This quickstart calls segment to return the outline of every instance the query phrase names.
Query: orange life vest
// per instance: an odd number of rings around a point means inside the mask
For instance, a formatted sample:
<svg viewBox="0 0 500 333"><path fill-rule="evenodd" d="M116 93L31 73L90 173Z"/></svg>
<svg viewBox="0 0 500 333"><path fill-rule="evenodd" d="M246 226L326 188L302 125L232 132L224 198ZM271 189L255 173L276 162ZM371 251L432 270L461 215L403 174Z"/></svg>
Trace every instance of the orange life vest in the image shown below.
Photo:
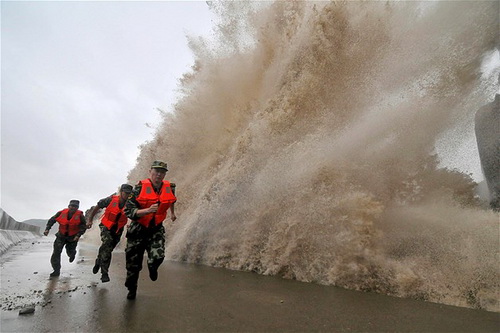
<svg viewBox="0 0 500 333"><path fill-rule="evenodd" d="M127 222L127 218L124 212L125 204L123 208L119 208L120 196L114 194L110 203L106 208L104 213L101 219L101 223L105 226L110 230L117 223L117 233L125 226ZM118 215L121 213L120 217Z"/></svg>
<svg viewBox="0 0 500 333"><path fill-rule="evenodd" d="M69 236L74 236L80 231L81 217L84 213L82 211L78 210L74 213L72 217L68 221L68 215L69 209L67 208L62 210L60 215L55 219L59 224L59 232L64 235Z"/></svg>
<svg viewBox="0 0 500 333"><path fill-rule="evenodd" d="M148 214L139 218L137 222L148 228L150 223L154 218L154 224L157 225L161 224L167 216L167 211L172 204L176 202L176 198L171 189L170 182L164 181L159 195L154 190L150 179L139 181L142 185L140 194L136 199L139 204L141 209L148 208L154 204L159 202L159 206L157 212Z"/></svg>

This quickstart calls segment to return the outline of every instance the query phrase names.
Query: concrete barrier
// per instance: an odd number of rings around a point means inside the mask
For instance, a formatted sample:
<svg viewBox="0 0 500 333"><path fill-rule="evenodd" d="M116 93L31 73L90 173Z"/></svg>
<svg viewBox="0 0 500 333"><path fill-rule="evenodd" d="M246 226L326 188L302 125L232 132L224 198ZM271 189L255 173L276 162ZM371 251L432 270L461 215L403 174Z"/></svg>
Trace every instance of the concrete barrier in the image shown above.
<svg viewBox="0 0 500 333"><path fill-rule="evenodd" d="M0 229L9 230L29 231L40 234L41 236L40 227L18 222L10 216L4 211L0 209Z"/></svg>
<svg viewBox="0 0 500 333"><path fill-rule="evenodd" d="M39 237L41 236L40 227L18 222L15 220L1 209L0 210L0 255L7 251L11 247L16 244L24 240Z"/></svg>
<svg viewBox="0 0 500 333"><path fill-rule="evenodd" d="M11 247L21 242L21 241L41 237L41 236L37 234L30 231L8 230L0 230L0 255L4 253Z"/></svg>

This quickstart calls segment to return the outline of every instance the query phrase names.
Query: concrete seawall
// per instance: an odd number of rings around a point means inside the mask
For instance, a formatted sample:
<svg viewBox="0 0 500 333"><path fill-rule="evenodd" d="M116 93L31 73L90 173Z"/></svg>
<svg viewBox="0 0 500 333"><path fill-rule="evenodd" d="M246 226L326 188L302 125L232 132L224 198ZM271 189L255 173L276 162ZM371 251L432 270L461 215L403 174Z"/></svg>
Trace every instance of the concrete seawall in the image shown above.
<svg viewBox="0 0 500 333"><path fill-rule="evenodd" d="M41 236L40 227L35 226L24 223L18 222L2 210L0 208L0 255L6 251L12 246L26 239L36 238Z"/></svg>
<svg viewBox="0 0 500 333"><path fill-rule="evenodd" d="M29 231L40 234L40 228L36 226L31 225L24 223L17 222L15 219L8 215L5 211L1 210L0 211L0 229L9 230Z"/></svg>
<svg viewBox="0 0 500 333"><path fill-rule="evenodd" d="M39 234L29 231L22 231L4 230L0 229L0 255L4 253L11 247L26 239L31 239L41 237Z"/></svg>

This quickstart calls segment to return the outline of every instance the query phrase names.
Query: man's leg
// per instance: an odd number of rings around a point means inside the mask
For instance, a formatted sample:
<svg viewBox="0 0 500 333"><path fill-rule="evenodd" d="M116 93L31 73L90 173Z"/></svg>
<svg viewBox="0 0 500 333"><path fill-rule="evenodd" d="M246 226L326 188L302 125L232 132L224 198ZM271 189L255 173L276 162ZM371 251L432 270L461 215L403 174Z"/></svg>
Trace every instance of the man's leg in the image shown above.
<svg viewBox="0 0 500 333"><path fill-rule="evenodd" d="M113 250L117 243L114 236L115 233L108 230L105 226L101 225L101 239L102 243L99 249L98 258L99 265L101 269L102 274L101 279L102 282L106 282L110 281L108 272L111 260Z"/></svg>
<svg viewBox="0 0 500 333"><path fill-rule="evenodd" d="M125 251L126 257L126 266L127 274L126 278L125 285L129 290L128 299L134 299L137 288L137 283L139 276L139 274L142 269L142 263L145 250L145 244L146 240L139 238L132 239L128 237L127 244Z"/></svg>
<svg viewBox="0 0 500 333"><path fill-rule="evenodd" d="M53 269L53 272L49 275L52 276L58 276L60 275L61 263L61 254L65 243L63 239L57 236L53 244L53 253L52 253L50 261Z"/></svg>
<svg viewBox="0 0 500 333"><path fill-rule="evenodd" d="M98 254L94 265L92 270L93 274L97 274L101 266L100 254L102 250L104 244L103 237L103 228L105 228L104 226L100 224L99 227L101 231L100 235L101 237L101 244L98 250Z"/></svg>
<svg viewBox="0 0 500 333"><path fill-rule="evenodd" d="M73 241L74 236L70 236L72 237L68 237L65 242L66 244L65 249L66 247L66 252L69 258L69 262L73 262L75 258L76 254L76 250L78 241Z"/></svg>
<svg viewBox="0 0 500 333"><path fill-rule="evenodd" d="M148 259L147 261L148 265L150 279L153 281L156 281L158 277L158 268L164 260L165 254L165 230L162 224L159 229L151 235L151 238L147 245Z"/></svg>

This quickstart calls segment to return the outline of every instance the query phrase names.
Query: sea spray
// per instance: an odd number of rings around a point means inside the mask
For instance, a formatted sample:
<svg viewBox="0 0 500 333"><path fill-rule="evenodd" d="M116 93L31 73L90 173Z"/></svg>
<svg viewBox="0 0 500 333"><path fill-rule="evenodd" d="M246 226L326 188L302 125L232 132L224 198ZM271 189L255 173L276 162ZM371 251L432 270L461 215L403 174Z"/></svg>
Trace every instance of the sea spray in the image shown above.
<svg viewBox="0 0 500 333"><path fill-rule="evenodd" d="M469 174L441 167L436 144L463 140L462 128L470 122L476 110L495 96L497 68L488 75L480 76L481 57L497 44L499 2L341 2L209 3L220 18L212 40L189 38L196 60L192 70L179 81L181 96L159 126L153 139L143 145L136 167L128 174L131 184L147 176L151 161L162 158L171 166L166 178L177 184L176 223L166 223L168 237L167 258L349 288L469 307L500 311L498 300L499 218L475 196L475 183Z"/></svg>

